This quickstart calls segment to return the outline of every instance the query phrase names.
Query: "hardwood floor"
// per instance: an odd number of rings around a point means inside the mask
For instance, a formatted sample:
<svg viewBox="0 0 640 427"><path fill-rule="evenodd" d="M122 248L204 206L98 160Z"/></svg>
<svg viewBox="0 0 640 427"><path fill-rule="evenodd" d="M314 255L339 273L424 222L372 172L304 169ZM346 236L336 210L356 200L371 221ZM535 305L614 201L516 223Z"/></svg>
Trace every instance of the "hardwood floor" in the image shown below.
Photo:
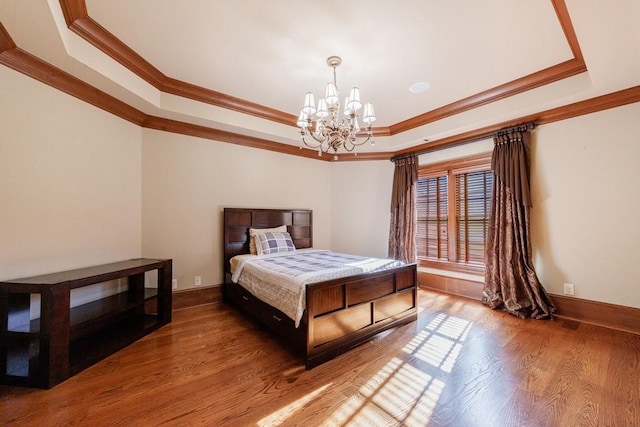
<svg viewBox="0 0 640 427"><path fill-rule="evenodd" d="M217 304L175 311L173 322L48 391L0 386L0 425L211 425L270 426L275 425L436 426L640 426L640 336L569 321L524 321L504 313L492 311L476 301L420 290L421 311L417 322L384 333L367 343L313 370L306 371L301 361L282 347L271 335L227 305Z"/></svg>

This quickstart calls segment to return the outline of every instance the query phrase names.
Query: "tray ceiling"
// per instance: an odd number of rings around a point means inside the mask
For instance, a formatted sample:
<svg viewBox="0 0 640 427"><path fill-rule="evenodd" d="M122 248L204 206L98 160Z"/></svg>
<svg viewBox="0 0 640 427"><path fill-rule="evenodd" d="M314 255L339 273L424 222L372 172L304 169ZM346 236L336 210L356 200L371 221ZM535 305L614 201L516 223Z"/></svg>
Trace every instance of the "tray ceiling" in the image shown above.
<svg viewBox="0 0 640 427"><path fill-rule="evenodd" d="M398 2L345 1L307 2L243 0L228 2L189 0L178 2L151 0L52 0L37 2L0 1L0 21L20 48L149 115L262 138L279 143L297 145L297 129L292 125L307 90L319 96L332 73L325 61L332 54L344 58L336 74L344 97L351 86L359 86L364 100L374 102L378 119L374 124L383 151L394 151L414 147L424 142L495 123L637 84L640 59L626 59L627 71L613 75L597 72L605 66L605 49L620 62L621 52L640 45L640 39L630 30L640 15L639 7L630 0L613 11L592 0L577 1L549 0L501 0L444 2L417 0ZM431 89L417 95L408 91L412 83L428 82ZM627 46L603 46L603 41L621 39ZM613 32L598 40L593 33L604 28ZM215 104L220 95L231 104ZM591 22L597 16L601 28Z"/></svg>

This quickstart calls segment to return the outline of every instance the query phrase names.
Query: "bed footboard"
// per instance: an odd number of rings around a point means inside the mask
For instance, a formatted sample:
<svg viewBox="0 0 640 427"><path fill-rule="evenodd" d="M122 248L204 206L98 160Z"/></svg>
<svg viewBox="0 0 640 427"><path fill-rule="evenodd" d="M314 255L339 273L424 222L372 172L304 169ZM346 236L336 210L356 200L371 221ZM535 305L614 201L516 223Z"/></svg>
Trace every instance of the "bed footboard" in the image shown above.
<svg viewBox="0 0 640 427"><path fill-rule="evenodd" d="M224 286L225 300L234 304L269 328L290 345L290 349L304 357L306 368L310 369L323 363L370 339L382 331L417 320L417 272L415 263L400 267L375 273L353 276L307 285L306 300L307 306L299 328L294 328L294 322L279 310L264 303L238 284L227 282Z"/></svg>
<svg viewBox="0 0 640 427"><path fill-rule="evenodd" d="M307 310L304 316L308 325L306 355L306 365L308 369L325 362L387 329L416 320L417 316L417 278L416 265L412 264L371 274L353 276L315 284L307 285Z"/></svg>

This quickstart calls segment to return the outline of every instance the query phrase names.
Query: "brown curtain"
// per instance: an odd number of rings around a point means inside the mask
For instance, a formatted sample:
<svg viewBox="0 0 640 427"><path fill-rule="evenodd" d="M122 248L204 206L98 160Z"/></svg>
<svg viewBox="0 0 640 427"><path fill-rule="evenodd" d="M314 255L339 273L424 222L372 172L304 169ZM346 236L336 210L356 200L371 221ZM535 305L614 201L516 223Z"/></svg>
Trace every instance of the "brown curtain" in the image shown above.
<svg viewBox="0 0 640 427"><path fill-rule="evenodd" d="M552 318L555 307L538 279L533 266L530 239L529 214L531 203L529 180L529 152L530 134L526 127L500 132L494 139L495 144L492 159L492 169L495 175L492 208L487 243L485 284L482 302L492 308L501 308L521 318Z"/></svg>
<svg viewBox="0 0 640 427"><path fill-rule="evenodd" d="M416 222L416 212L415 189L418 178L418 170L417 159L414 155L394 160L395 168L393 181L388 257L405 262L416 262L416 240L415 236Z"/></svg>

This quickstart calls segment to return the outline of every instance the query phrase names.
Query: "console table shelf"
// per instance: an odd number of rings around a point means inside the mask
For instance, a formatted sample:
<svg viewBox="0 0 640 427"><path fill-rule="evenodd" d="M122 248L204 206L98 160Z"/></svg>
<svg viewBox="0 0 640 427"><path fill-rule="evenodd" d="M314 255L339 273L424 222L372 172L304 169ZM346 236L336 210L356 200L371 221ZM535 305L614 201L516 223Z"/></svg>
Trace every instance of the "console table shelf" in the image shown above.
<svg viewBox="0 0 640 427"><path fill-rule="evenodd" d="M33 277L0 282L0 382L6 384L49 388L146 335L171 321L171 292L172 260L146 259L135 259L126 261ZM127 277L127 290L116 294L70 308L70 294L73 289ZM144 288L145 272L157 270L157 288ZM40 296L40 315L31 320L31 301L34 294Z"/></svg>

